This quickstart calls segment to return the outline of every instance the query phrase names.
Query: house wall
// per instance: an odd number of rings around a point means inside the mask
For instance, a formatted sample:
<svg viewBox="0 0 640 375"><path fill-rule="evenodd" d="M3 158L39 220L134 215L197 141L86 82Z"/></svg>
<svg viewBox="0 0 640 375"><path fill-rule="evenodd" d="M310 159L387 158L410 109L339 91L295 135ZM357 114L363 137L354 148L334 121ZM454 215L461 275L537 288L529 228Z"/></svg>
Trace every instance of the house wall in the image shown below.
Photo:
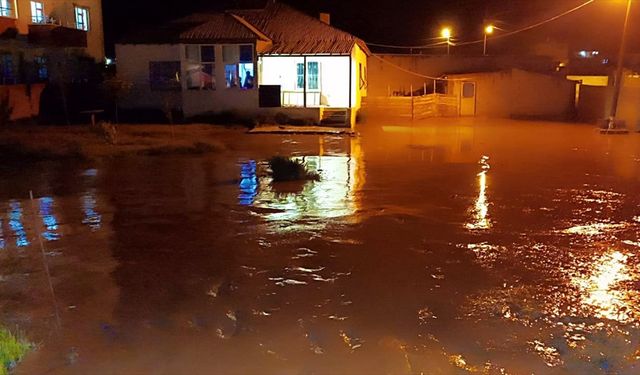
<svg viewBox="0 0 640 375"><path fill-rule="evenodd" d="M585 122L591 122L595 123L597 121L607 117L607 98L612 91L607 87L580 85L580 94L577 109L577 120Z"/></svg>
<svg viewBox="0 0 640 375"><path fill-rule="evenodd" d="M223 59L223 45L215 45L216 56L215 73L216 90L188 90L186 81L187 73L187 62L184 44L169 45L116 45L116 53L118 60L118 78L133 84L132 90L122 101L123 108L150 108L161 109L169 105L173 108L181 108L187 118L201 114L225 111L235 111L251 114L257 113L258 105L258 92L257 87L253 89L242 89L238 87L226 88L225 65ZM155 91L151 89L149 78L149 63L155 61L181 61L181 91Z"/></svg>
<svg viewBox="0 0 640 375"><path fill-rule="evenodd" d="M618 110L618 117L626 122L628 128L632 130L640 130L640 75L626 74L624 81L624 85L621 93Z"/></svg>
<svg viewBox="0 0 640 375"><path fill-rule="evenodd" d="M461 57L441 55L411 55L389 54L378 54L368 59L368 95L373 96L386 96L395 92L409 93L411 86L415 90L423 88L426 84L429 94L433 88L433 80L420 76L440 77L446 74L454 74L466 72L481 72L507 70L515 67L531 71L548 72L554 71L557 64L552 58L543 56L538 57L532 56L480 56L476 57L466 56Z"/></svg>
<svg viewBox="0 0 640 375"><path fill-rule="evenodd" d="M87 35L87 44L86 52L97 61L103 60L105 56L104 47L102 0L38 0L44 4L44 14L49 17L52 17L63 26L73 28L75 28L75 5L89 8L90 28ZM15 7L17 15L16 25L20 34L28 34L28 30L29 26L32 22L31 5L30 0L14 0Z"/></svg>
<svg viewBox="0 0 640 375"><path fill-rule="evenodd" d="M514 69L509 71L490 73L448 76L449 78L460 79L476 82L476 116L501 118L520 117L564 118L571 113L575 99L574 84L564 79ZM462 82L456 81L451 83L453 90L450 94L460 96Z"/></svg>
<svg viewBox="0 0 640 375"><path fill-rule="evenodd" d="M185 117L190 117L202 114L215 112L230 111L240 112L249 115L253 115L257 113L258 107L258 90L257 85L260 75L254 49L254 89L243 89L239 87L226 88L225 67L225 63L223 59L223 45L215 45L216 64L215 65L215 74L216 90L188 90L186 80L183 78L182 87L182 107ZM186 66L185 44L179 47L179 53L182 64L182 77L187 77ZM241 44L227 44L227 46L238 46Z"/></svg>
<svg viewBox="0 0 640 375"><path fill-rule="evenodd" d="M596 122L600 120L608 118L610 114L613 94L614 90L611 79L608 81L612 84L608 86L592 86L582 85L580 89L580 93L577 110L577 116L580 121L589 122ZM632 130L640 130L640 75L632 74L631 71L626 71L624 75L624 85L621 91L619 100L617 118L625 121L627 127Z"/></svg>
<svg viewBox="0 0 640 375"><path fill-rule="evenodd" d="M118 44L116 48L118 78L132 85L130 92L121 100L123 108L163 108L167 99L173 104L181 106L182 102L180 92L156 91L151 90L149 79L149 63L153 61L181 61L183 48L179 45L126 45Z"/></svg>
<svg viewBox="0 0 640 375"><path fill-rule="evenodd" d="M352 62L352 79L351 83L352 93L352 100L351 107L357 110L362 106L362 99L368 95L369 78L368 71L368 55L356 44L352 52L351 58Z"/></svg>

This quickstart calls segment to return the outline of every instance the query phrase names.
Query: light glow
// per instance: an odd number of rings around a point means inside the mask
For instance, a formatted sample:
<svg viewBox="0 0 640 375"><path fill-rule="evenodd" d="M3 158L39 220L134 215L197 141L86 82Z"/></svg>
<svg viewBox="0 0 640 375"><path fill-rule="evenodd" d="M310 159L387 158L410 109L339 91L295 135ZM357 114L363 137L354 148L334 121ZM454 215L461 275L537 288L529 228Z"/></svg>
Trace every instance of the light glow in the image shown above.
<svg viewBox="0 0 640 375"><path fill-rule="evenodd" d="M450 39L452 35L452 31L451 28L447 27L446 27L441 30L441 36L446 39Z"/></svg>
<svg viewBox="0 0 640 375"><path fill-rule="evenodd" d="M489 35L493 34L495 27L493 25L489 25L485 27L485 33Z"/></svg>

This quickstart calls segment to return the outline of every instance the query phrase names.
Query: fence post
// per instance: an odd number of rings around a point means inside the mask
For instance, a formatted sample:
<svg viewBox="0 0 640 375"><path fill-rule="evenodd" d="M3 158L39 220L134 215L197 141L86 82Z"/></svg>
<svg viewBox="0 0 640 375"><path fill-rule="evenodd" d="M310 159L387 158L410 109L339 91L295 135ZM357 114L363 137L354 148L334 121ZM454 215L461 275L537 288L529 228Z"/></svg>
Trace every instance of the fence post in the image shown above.
<svg viewBox="0 0 640 375"><path fill-rule="evenodd" d="M433 93L436 94L437 90L437 81L435 78L433 81L434 83L433 88L434 86Z"/></svg>
<svg viewBox="0 0 640 375"><path fill-rule="evenodd" d="M423 96L426 96L427 95L427 91L426 80L424 83L423 94Z"/></svg>

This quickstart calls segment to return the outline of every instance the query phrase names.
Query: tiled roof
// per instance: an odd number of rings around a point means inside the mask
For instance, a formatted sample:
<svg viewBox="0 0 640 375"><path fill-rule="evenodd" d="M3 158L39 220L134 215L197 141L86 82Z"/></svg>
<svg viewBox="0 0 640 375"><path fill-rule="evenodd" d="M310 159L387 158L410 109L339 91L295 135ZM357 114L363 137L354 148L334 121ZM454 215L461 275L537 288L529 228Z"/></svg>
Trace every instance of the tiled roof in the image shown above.
<svg viewBox="0 0 640 375"><path fill-rule="evenodd" d="M263 10L240 10L232 12L245 20L267 36L273 41L273 47L263 53L270 54L349 54L357 42L368 53L365 43L354 36L348 33L326 24L315 18L276 2L270 1Z"/></svg>
<svg viewBox="0 0 640 375"><path fill-rule="evenodd" d="M184 31L180 35L180 39L185 41L202 40L228 41L241 40L255 40L258 36L244 25L236 20L232 15L224 13L217 13L206 15L195 15L187 19L197 19L204 22L199 24Z"/></svg>
<svg viewBox="0 0 640 375"><path fill-rule="evenodd" d="M272 43L266 51L260 51L264 54L350 54L353 48L357 43L366 53L370 52L363 41L348 33L326 24L317 19L283 4L270 0L263 9L249 10L235 10L224 13L197 13L170 23L164 26L135 35L126 39L125 43L144 43L207 42L211 43L253 41L267 37Z"/></svg>

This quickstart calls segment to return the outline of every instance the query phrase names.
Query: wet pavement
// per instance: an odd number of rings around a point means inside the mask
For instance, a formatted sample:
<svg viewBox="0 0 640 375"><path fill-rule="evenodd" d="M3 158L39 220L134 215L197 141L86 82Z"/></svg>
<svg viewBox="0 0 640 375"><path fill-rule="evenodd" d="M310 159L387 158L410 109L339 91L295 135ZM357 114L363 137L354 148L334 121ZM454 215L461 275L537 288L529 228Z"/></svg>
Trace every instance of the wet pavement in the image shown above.
<svg viewBox="0 0 640 375"><path fill-rule="evenodd" d="M302 135L251 135L230 131L225 140L230 151L204 156L164 156L106 159L96 163L59 162L0 167L0 317L5 326L18 327L39 346L17 369L21 374L473 374L640 374L640 135L604 136L589 126L502 121L443 120L429 123L370 123L360 128L361 137ZM323 177L318 182L271 184L264 161L275 154L298 157Z"/></svg>

